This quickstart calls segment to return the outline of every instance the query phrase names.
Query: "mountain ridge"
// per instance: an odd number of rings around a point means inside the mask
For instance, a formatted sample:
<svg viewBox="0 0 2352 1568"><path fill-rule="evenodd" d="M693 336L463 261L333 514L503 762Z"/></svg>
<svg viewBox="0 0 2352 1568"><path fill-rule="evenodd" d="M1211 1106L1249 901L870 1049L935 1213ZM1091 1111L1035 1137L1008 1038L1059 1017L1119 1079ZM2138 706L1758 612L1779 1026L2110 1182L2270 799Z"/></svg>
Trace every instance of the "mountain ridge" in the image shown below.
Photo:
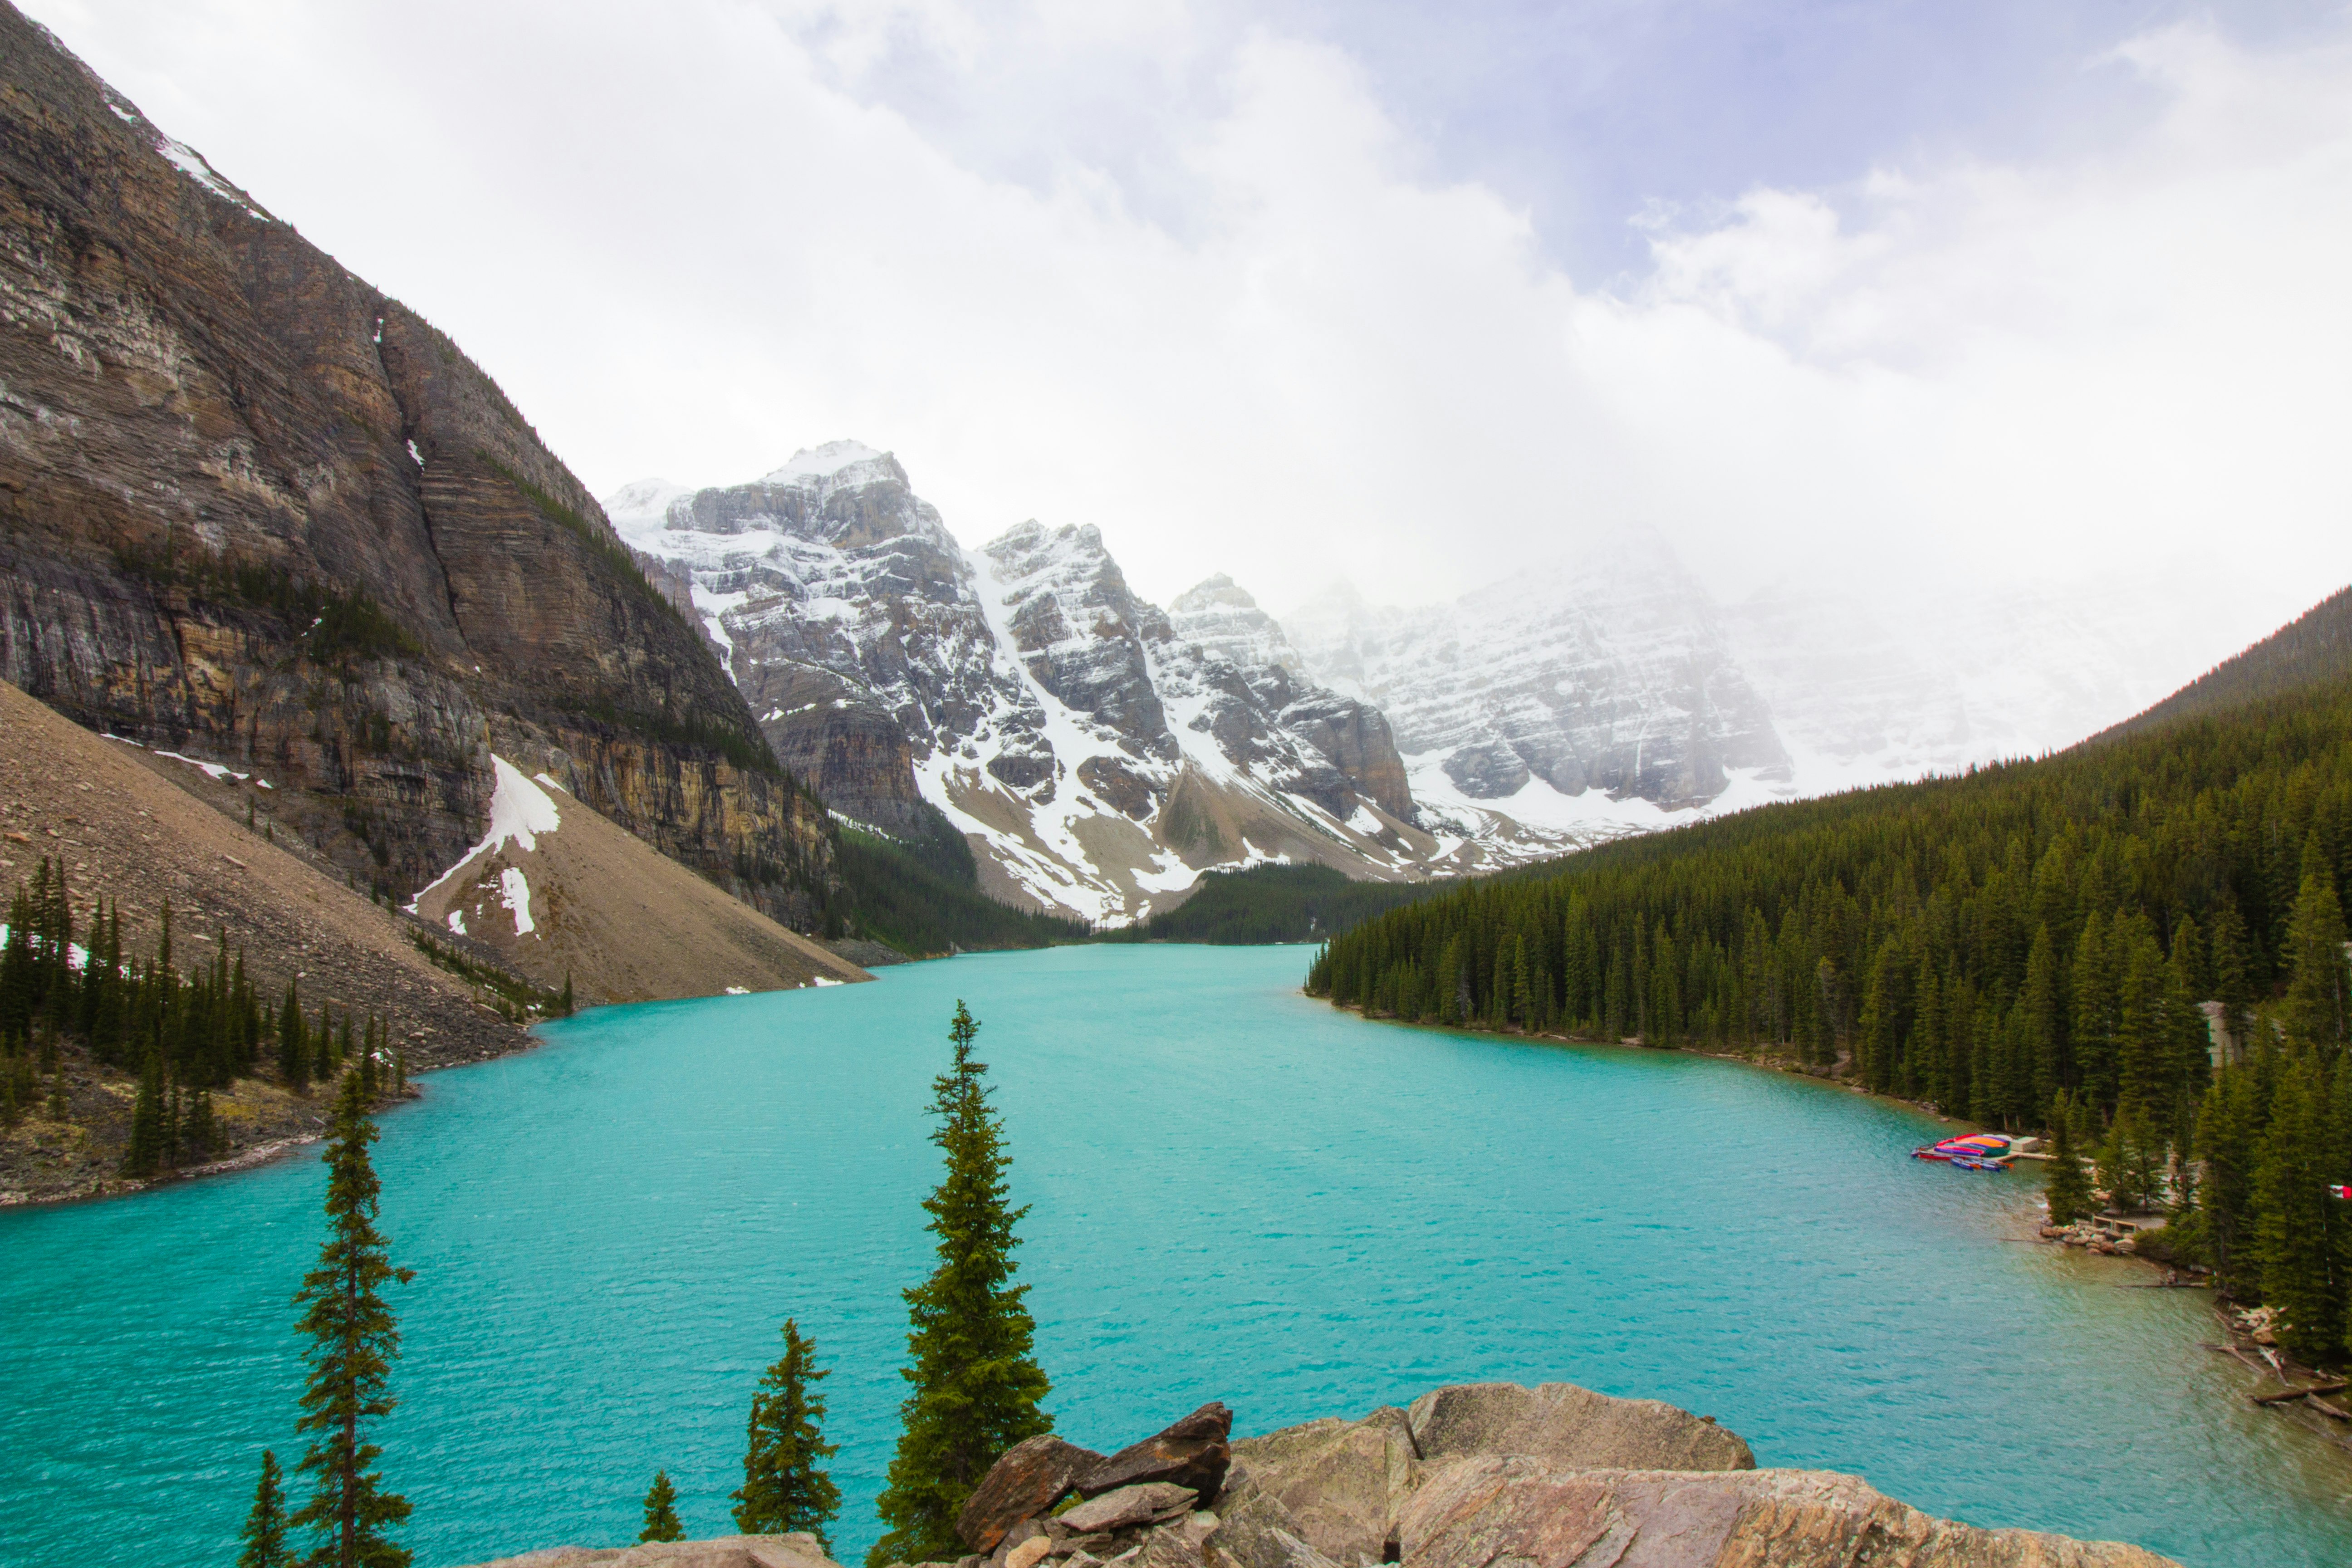
<svg viewBox="0 0 2352 1568"><path fill-rule="evenodd" d="M554 773L599 812L785 923L814 928L841 894L827 817L781 766L715 656L632 561L592 498L488 375L421 317L336 264L159 129L11 5L0 8L0 284L8 299L0 343L0 674L83 723L270 773L284 783L287 824L362 885L401 898L436 877L477 838L495 788L492 749Z"/></svg>

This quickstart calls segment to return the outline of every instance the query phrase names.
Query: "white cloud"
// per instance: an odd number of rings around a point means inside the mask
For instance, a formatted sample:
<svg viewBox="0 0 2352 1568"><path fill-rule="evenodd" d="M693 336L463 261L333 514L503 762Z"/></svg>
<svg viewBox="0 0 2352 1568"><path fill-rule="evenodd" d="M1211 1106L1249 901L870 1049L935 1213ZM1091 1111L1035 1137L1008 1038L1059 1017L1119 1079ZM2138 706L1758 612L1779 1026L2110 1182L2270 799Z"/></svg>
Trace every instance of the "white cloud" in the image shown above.
<svg viewBox="0 0 2352 1568"><path fill-rule="evenodd" d="M1345 55L1169 3L1139 9L1036 4L1009 15L933 0L878 8L686 0L656 9L192 0L56 4L35 9L156 119L359 271L451 330L596 489L652 472L690 482L736 480L837 435L892 447L968 541L1026 518L1098 523L1140 587L1161 597L1223 568L1280 605L1341 567L1372 594L1407 601L1453 593L1629 519L1662 525L1723 590L1825 565L1937 580L2213 544L2270 563L2318 595L2352 575L2342 431L2352 426L2352 64L2341 48L2261 56L2190 28L2140 39L2127 60L2170 93L2168 113L2098 154L2042 164L1889 168L1850 191L1755 191L1723 215L1659 227L1654 273L1620 298L1580 289L1544 258L1526 215L1477 184L1441 184ZM1008 174L999 128L970 107L1064 128L1056 157ZM940 85L936 115L883 107L873 83L893 70Z"/></svg>

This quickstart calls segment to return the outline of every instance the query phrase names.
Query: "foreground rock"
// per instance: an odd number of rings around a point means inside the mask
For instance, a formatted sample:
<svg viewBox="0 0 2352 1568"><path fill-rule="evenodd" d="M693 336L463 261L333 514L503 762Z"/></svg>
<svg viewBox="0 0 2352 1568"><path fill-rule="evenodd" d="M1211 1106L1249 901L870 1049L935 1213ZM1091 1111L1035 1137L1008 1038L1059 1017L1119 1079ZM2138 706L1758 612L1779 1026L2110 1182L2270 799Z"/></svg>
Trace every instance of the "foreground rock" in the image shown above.
<svg viewBox="0 0 2352 1568"><path fill-rule="evenodd" d="M1069 1480L1088 1453L1055 1438L1032 1439L1009 1452L983 1481L959 1525L974 1552L949 1568L2166 1568L2170 1561L2134 1546L2015 1530L1989 1530L1934 1518L1880 1494L1858 1478L1828 1472L1757 1468L1748 1445L1710 1420L1654 1401L1615 1399L1569 1384L1448 1386L1355 1421L1322 1419L1227 1446L1231 1413L1214 1404ZM484 1568L562 1568L610 1563L634 1568L826 1568L821 1558L750 1556L752 1550L810 1551L807 1536L602 1552L547 1552ZM1213 1454L1221 1482L1197 1488L1157 1476L1094 1489L1093 1482L1150 1467L1199 1474ZM1057 1514L1051 1511L1073 1489L1091 1495Z"/></svg>
<svg viewBox="0 0 2352 1568"><path fill-rule="evenodd" d="M1076 1486L1082 1497L1092 1498L1113 1489L1150 1482L1163 1482L1190 1489L1206 1499L1216 1495L1227 1471L1232 1412L1221 1403L1210 1403L1150 1437L1120 1451L1081 1478Z"/></svg>
<svg viewBox="0 0 2352 1568"><path fill-rule="evenodd" d="M1300 1560L1295 1545L1342 1565L1398 1560L1400 1515L1408 1499L1431 1472L1449 1460L1486 1455L1526 1455L1571 1469L1603 1468L1713 1471L1753 1469L1754 1458L1744 1441L1709 1421L1659 1402L1612 1398L1570 1384L1485 1384L1450 1386L1423 1394L1407 1411L1387 1406L1359 1422L1319 1421L1234 1445L1233 1468L1215 1507L1224 1521L1216 1542L1245 1568L1283 1568Z"/></svg>
<svg viewBox="0 0 2352 1568"><path fill-rule="evenodd" d="M1080 1478L1104 1462L1103 1456L1047 1433L1024 1441L1010 1450L992 1468L961 1510L957 1523L958 1535L977 1552L992 1552L1017 1521L1047 1514L1055 1504L1072 1490Z"/></svg>
<svg viewBox="0 0 2352 1568"><path fill-rule="evenodd" d="M1932 1518L1880 1494L1858 1478L1829 1472L1777 1469L1717 1473L1616 1469L1575 1470L1527 1457L1484 1457L1459 1461L1434 1474L1408 1504L1402 1521L1402 1560L1419 1568L1478 1568L1519 1561L1549 1568L1729 1568L1733 1565L1899 1564L1937 1568L2153 1568L2168 1561L2136 1547L2020 1531L1990 1531Z"/></svg>

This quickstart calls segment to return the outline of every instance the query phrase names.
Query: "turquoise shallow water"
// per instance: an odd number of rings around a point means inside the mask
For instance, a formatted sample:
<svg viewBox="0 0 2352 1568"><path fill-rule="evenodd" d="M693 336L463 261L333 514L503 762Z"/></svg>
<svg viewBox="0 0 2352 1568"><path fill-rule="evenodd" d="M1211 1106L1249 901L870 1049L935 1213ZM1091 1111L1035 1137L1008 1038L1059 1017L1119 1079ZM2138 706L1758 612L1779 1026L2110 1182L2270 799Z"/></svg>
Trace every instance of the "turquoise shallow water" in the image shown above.
<svg viewBox="0 0 2352 1568"><path fill-rule="evenodd" d="M876 985L601 1011L552 1028L544 1049L429 1079L425 1100L389 1115L378 1155L395 1258L419 1273L394 1296L407 1338L383 1468L417 1507L408 1538L425 1568L558 1543L625 1542L654 1467L667 1466L693 1533L726 1531L751 1388L793 1313L828 1362L844 1560L862 1555L895 1429L905 1287L928 1268L919 1201L936 1174L923 1112L954 998L971 1000L1014 1150L1026 1268L1060 1431L1097 1447L1127 1442L1212 1397L1228 1400L1244 1432L1369 1408L1451 1380L1567 1380L1711 1413L1751 1442L1762 1464L1848 1468L1918 1507L1971 1521L2135 1541L2211 1568L2352 1563L2352 1463L2236 1398L2244 1373L2197 1345L2211 1335L2201 1293L2115 1289L2144 1273L2019 1242L2027 1181L1969 1175L1904 1159L1932 1122L1810 1082L1681 1055L1541 1047L1366 1024L1297 995L1302 949L1086 948L897 968ZM123 1201L0 1215L0 1562L228 1563L261 1447L290 1462L299 1370L287 1300L316 1249L321 1167L311 1158Z"/></svg>

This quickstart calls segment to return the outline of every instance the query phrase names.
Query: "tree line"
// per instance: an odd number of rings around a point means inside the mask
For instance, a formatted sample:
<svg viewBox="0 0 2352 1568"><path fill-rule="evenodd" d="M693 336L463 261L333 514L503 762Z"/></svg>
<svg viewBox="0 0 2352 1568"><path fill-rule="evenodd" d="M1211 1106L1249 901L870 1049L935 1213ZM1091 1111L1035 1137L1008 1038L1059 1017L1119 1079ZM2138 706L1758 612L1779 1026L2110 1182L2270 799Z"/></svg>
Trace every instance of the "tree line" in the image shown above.
<svg viewBox="0 0 2352 1568"><path fill-rule="evenodd" d="M168 899L163 903L154 952L145 960L125 957L121 900L97 900L87 930L78 931L65 867L43 858L29 886L20 882L10 902L5 947L0 947L0 1120L10 1123L38 1105L62 1119L68 1110L62 1044L78 1043L95 1063L140 1078L122 1173L146 1178L217 1155L225 1143L210 1097L240 1079L268 1076L298 1094L353 1063L371 1096L404 1089L405 1066L383 1020L320 1004L307 1009L295 979L274 1003L265 998L221 928L211 941L211 956L184 973L175 962L173 913Z"/></svg>
<svg viewBox="0 0 2352 1568"><path fill-rule="evenodd" d="M1309 966L1308 992L1381 1017L1789 1058L1989 1126L2060 1131L2116 1202L2169 1205L2182 1257L2212 1262L2230 1290L2282 1306L2300 1356L2338 1361L2352 1312L2352 1228L2326 1188L2352 1181L2352 1070L2341 1067L2352 1022L2345 891L2352 883L2352 683L2341 679L2144 730L2121 731L2063 754L1769 808L1575 855L1547 876L1494 879L1379 917L1328 942Z"/></svg>
<svg viewBox="0 0 2352 1568"><path fill-rule="evenodd" d="M901 1435L877 1508L887 1531L866 1555L870 1566L958 1557L954 1521L965 1501L1005 1449L1052 1426L1041 1405L1051 1385L1036 1362L1025 1285L1013 1285L1016 1226L1027 1209L1009 1205L1009 1156L983 1063L971 1054L979 1026L960 999L950 1026L950 1066L934 1080L932 1142L943 1151L944 1173L924 1205L937 1243L933 1272L902 1293L909 1317ZM344 1075L327 1143L326 1241L296 1297L308 1370L295 1430L310 1440L297 1472L313 1479L310 1499L289 1511L284 1468L265 1448L244 1525L238 1568L408 1568L413 1554L395 1539L413 1505L385 1486L375 1434L398 1405L389 1382L400 1339L383 1289L414 1277L392 1264L377 1223L383 1193L367 1149L377 1139L357 1072ZM830 1552L829 1528L842 1500L823 1462L837 1450L822 1437L825 1406L814 1342L787 1316L782 1352L751 1393L741 1485L732 1494L734 1525L745 1535L809 1531ZM675 1483L658 1468L643 1500L641 1542L684 1539Z"/></svg>

